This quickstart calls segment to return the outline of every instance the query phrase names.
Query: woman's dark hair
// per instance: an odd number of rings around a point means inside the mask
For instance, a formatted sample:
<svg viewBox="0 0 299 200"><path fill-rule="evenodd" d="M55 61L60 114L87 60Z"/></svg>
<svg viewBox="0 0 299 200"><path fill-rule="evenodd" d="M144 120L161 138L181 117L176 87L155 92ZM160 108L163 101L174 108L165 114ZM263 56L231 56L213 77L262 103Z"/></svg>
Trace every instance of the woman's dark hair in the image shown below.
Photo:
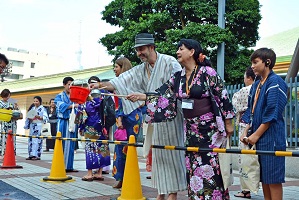
<svg viewBox="0 0 299 200"><path fill-rule="evenodd" d="M29 107L27 111L29 111L35 106L33 102Z"/></svg>
<svg viewBox="0 0 299 200"><path fill-rule="evenodd" d="M49 102L50 105L52 100L53 101L56 99L52 98L51 98Z"/></svg>
<svg viewBox="0 0 299 200"><path fill-rule="evenodd" d="M1 93L1 97L4 98L8 97L11 93L9 90L10 89L3 89Z"/></svg>
<svg viewBox="0 0 299 200"><path fill-rule="evenodd" d="M42 98L39 96L34 96L33 100L34 99L39 99L37 100L41 103L39 104L42 104Z"/></svg>
<svg viewBox="0 0 299 200"><path fill-rule="evenodd" d="M201 46L200 43L193 39L181 39L178 44L178 47L181 47L183 44L188 50L194 49L195 53L194 51L193 57L196 62L199 66L211 66L211 62L206 58L204 58L203 62L200 62L199 59L199 55L204 52L203 51Z"/></svg>
<svg viewBox="0 0 299 200"><path fill-rule="evenodd" d="M256 75L254 73L252 68L250 67L252 66L250 66L246 69L245 74L247 78L250 77L253 79L251 80L255 80Z"/></svg>
<svg viewBox="0 0 299 200"><path fill-rule="evenodd" d="M88 84L90 84L92 80L97 81L95 82L100 82L100 79L96 76L91 76L88 80Z"/></svg>

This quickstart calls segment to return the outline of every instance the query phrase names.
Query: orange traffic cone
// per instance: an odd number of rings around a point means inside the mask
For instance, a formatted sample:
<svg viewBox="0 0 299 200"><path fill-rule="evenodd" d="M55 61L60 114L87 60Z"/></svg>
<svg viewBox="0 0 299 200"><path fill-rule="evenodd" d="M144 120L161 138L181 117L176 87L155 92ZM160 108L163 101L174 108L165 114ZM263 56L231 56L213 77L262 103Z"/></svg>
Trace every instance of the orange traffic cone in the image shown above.
<svg viewBox="0 0 299 200"><path fill-rule="evenodd" d="M134 146L128 146L126 161L124 175L121 193L121 196L116 199L119 200L143 200L147 199L142 195L142 190L140 177L139 170L137 155L136 147ZM129 139L129 143L136 143L135 138L132 134Z"/></svg>
<svg viewBox="0 0 299 200"><path fill-rule="evenodd" d="M69 176L66 176L66 174L64 162L64 157L62 144L62 140L58 139L61 137L61 132L57 132L54 150L51 169L50 176L46 177L43 178L44 181L65 181L70 180L73 178Z"/></svg>
<svg viewBox="0 0 299 200"><path fill-rule="evenodd" d="M7 136L6 143L6 148L3 161L3 165L0 167L3 169L20 168L24 168L21 166L16 165L15 155L14 148L14 142L11 129L10 131L9 129Z"/></svg>

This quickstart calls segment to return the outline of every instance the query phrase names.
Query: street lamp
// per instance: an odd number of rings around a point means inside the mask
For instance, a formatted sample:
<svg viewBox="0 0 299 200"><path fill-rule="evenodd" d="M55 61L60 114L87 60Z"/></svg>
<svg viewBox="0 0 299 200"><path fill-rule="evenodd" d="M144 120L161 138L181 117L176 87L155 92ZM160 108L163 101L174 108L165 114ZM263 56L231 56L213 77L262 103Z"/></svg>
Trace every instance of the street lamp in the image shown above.
<svg viewBox="0 0 299 200"><path fill-rule="evenodd" d="M9 76L11 74L12 70L12 63L11 63L7 64L7 65L2 71L1 76L0 74L1 78L1 82L4 82L5 81L4 77Z"/></svg>

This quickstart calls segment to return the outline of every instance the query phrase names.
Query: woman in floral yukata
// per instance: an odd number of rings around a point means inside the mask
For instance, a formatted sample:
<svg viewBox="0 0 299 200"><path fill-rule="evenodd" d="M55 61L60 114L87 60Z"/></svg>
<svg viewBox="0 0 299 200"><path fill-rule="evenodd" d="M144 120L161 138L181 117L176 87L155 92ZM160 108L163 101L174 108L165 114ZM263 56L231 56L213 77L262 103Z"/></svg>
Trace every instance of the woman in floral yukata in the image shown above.
<svg viewBox="0 0 299 200"><path fill-rule="evenodd" d="M116 124L118 129L126 129L127 135L128 135L127 140L129 140L129 136L133 135L137 139L140 133L140 129L142 121L142 111L140 107L132 111L130 114L126 115L123 110L122 98L115 98L116 108ZM121 188L124 174L124 170L126 161L127 150L127 146L123 145L115 145L113 162L113 166L112 175L117 182L113 186L113 188ZM132 68L131 62L125 57L120 57L115 61L115 65L114 70L116 77L117 77L124 72Z"/></svg>
<svg viewBox="0 0 299 200"><path fill-rule="evenodd" d="M233 134L233 126L231 120L234 116L233 106L230 101L222 79L211 66L209 60L205 58L201 47L199 43L192 39L182 39L178 44L177 58L181 65L184 67L181 72L177 72L170 80L161 87L165 88L166 84L176 95L178 100L182 101L182 105L184 116L185 145L188 147L213 148L220 147L227 136ZM188 195L190 200L205 199L229 199L229 194L228 189L224 189L219 163L218 153L208 152L186 152L187 183L188 187ZM127 96L130 101L142 100L146 100L146 94L135 93ZM218 123L219 115L219 110L225 119L223 123ZM215 101L212 102L211 93L212 91ZM158 88L157 92L161 92Z"/></svg>

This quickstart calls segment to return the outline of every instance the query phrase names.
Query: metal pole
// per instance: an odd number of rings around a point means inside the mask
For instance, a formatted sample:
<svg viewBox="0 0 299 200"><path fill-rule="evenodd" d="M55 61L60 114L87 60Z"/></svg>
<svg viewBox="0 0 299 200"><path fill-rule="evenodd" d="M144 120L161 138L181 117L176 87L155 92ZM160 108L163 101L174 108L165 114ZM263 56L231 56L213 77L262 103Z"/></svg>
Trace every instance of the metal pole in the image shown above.
<svg viewBox="0 0 299 200"><path fill-rule="evenodd" d="M220 44L219 43L217 50L217 71L221 78L224 80L224 58L225 44L224 42ZM227 0L218 0L218 25L219 27L224 29L225 27L225 16L224 18L225 12L225 1Z"/></svg>

